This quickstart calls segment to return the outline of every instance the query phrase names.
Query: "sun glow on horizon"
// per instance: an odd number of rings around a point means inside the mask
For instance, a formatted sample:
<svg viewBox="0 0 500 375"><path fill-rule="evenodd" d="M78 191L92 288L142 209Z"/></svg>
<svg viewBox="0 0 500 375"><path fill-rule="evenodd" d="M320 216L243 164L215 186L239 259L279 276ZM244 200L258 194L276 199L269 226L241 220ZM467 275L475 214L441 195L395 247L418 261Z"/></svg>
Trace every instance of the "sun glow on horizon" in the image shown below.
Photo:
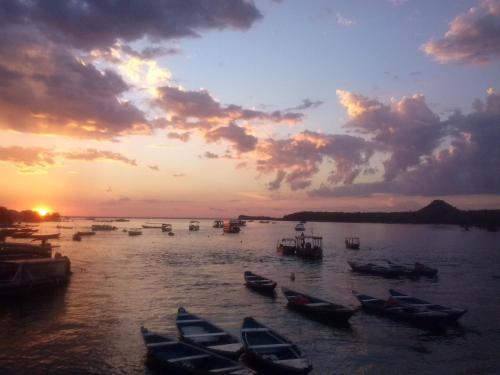
<svg viewBox="0 0 500 375"><path fill-rule="evenodd" d="M44 217L48 214L49 214L51 210L48 208L44 206L40 206L35 208L34 207L34 211L36 211L40 216Z"/></svg>

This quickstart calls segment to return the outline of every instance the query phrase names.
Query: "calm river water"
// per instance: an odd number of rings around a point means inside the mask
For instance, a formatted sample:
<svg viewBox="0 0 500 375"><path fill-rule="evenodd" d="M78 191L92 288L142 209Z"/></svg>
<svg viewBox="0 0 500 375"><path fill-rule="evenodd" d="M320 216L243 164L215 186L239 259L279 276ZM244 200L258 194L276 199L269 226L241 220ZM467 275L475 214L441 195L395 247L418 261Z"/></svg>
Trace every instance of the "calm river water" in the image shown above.
<svg viewBox="0 0 500 375"><path fill-rule="evenodd" d="M466 231L450 226L319 223L306 223L307 232L324 236L324 260L312 264L292 257L280 257L275 253L276 240L295 235L293 222L270 224L250 223L238 234L222 235L221 230L212 228L212 221L202 220L200 232L188 232L188 220L169 220L177 234L171 238L157 229L143 229L143 236L131 237L120 230L85 238L80 242L71 241L72 229L62 229L62 240L52 242L61 246L60 251L71 258L74 273L69 286L56 291L15 301L0 300L0 374L151 374L144 364L145 350L139 331L140 326L176 334L174 323L177 306L182 306L237 333L243 317L253 316L298 343L312 360L316 374L500 374L500 234L476 230ZM243 286L243 273L247 269L277 280L279 286L287 286L348 305L358 305L351 290L386 298L388 288L395 288L434 302L470 309L459 326L439 334L361 312L352 317L350 329L335 328L308 319L286 308L286 302L280 291L275 299L256 294ZM420 261L439 268L439 279L392 280L352 274L346 261L350 259L368 261L390 260L404 262ZM343 242L345 235L361 237L360 251L345 249ZM129 223L113 223L121 228L140 227L146 220L134 220ZM93 223L84 220L66 224L83 231ZM55 223L45 223L41 232L56 232ZM289 279L292 271L296 276L294 283Z"/></svg>

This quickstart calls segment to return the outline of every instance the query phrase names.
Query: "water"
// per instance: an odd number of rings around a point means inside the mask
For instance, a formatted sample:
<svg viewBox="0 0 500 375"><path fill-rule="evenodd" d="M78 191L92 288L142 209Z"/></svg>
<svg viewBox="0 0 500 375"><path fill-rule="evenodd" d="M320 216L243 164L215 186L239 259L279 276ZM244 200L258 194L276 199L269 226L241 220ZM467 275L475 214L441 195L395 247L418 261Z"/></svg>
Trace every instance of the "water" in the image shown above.
<svg viewBox="0 0 500 375"><path fill-rule="evenodd" d="M500 234L476 230L468 232L448 226L319 223L306 223L307 231L324 237L324 260L311 264L300 259L279 257L275 252L276 240L294 235L294 223L280 222L273 224L250 223L238 234L222 235L220 229L211 228L212 221L201 221L200 232L188 232L188 220L171 220L176 236L170 237L158 229L143 229L143 236L131 237L120 230L83 238L81 242L71 241L72 230L61 230L60 251L71 258L74 274L67 288L20 300L0 302L0 374L151 374L144 364L145 350L139 331L140 326L176 334L174 319L177 307L182 305L194 313L210 319L236 334L244 316L253 316L298 343L312 360L314 367L312 374L500 374L499 354L500 350ZM443 333L435 333L361 312L352 317L350 329L335 328L310 320L288 309L280 291L275 299L257 294L243 286L243 272L248 269L275 279L279 286L287 286L348 305L357 305L351 290L386 298L388 288L395 288L425 299L457 307L466 307L470 310L461 320L461 327L454 327ZM405 262L420 261L439 268L439 280L390 280L352 274L346 261L350 259L368 261L391 260ZM343 238L352 235L361 237L361 251L344 249ZM121 228L140 227L146 220L135 220L129 223L113 223ZM91 225L90 221L77 221L70 224L82 230ZM41 232L56 232L55 223L44 223ZM291 271L296 275L295 283L290 280Z"/></svg>

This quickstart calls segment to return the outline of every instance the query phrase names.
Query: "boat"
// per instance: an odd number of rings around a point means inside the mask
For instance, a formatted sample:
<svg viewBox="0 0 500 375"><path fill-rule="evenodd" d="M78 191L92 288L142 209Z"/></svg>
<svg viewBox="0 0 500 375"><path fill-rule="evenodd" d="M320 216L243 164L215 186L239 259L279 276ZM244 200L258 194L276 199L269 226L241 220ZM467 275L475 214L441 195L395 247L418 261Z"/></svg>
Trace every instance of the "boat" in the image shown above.
<svg viewBox="0 0 500 375"><path fill-rule="evenodd" d="M380 276L387 278L399 278L401 275L401 271L397 269L386 266L379 265L371 263L363 264L357 262L351 261L346 262L349 264L353 272L367 275Z"/></svg>
<svg viewBox="0 0 500 375"><path fill-rule="evenodd" d="M318 236L309 235L305 236L303 232L300 236L295 237L297 245L296 251L296 255L303 258L315 260L316 259L321 259L323 254L322 249L322 237Z"/></svg>
<svg viewBox="0 0 500 375"><path fill-rule="evenodd" d="M51 239L59 239L61 235L60 233L55 233L51 234L35 234L31 235L31 237L33 240L34 241L38 240L45 241Z"/></svg>
<svg viewBox="0 0 500 375"><path fill-rule="evenodd" d="M397 264L390 261L387 261L391 269L399 272L400 276L412 277L419 277L424 276L429 277L433 277L437 276L438 270L418 262L416 262L412 265Z"/></svg>
<svg viewBox="0 0 500 375"><path fill-rule="evenodd" d="M187 312L185 308L179 306L176 322L182 340L189 343L234 359L238 359L243 351L243 346L236 337L214 324L193 314Z"/></svg>
<svg viewBox="0 0 500 375"><path fill-rule="evenodd" d="M277 252L283 255L295 255L296 253L297 246L297 242L295 238L284 238L277 242Z"/></svg>
<svg viewBox="0 0 500 375"><path fill-rule="evenodd" d="M77 232L78 233L74 233L73 237L72 235L72 240L75 241L80 241L82 240L82 236Z"/></svg>
<svg viewBox="0 0 500 375"><path fill-rule="evenodd" d="M81 236L89 236L94 235L97 233L94 231L79 231L75 234L79 234Z"/></svg>
<svg viewBox="0 0 500 375"><path fill-rule="evenodd" d="M172 232L172 225L167 223L166 224L162 224L161 228L162 230L162 232Z"/></svg>
<svg viewBox="0 0 500 375"><path fill-rule="evenodd" d="M144 229L162 229L163 225L164 224L143 224L142 227Z"/></svg>
<svg viewBox="0 0 500 375"><path fill-rule="evenodd" d="M156 365L163 367L166 371L179 372L186 374L205 375L211 374L232 375L251 375L256 373L254 371L235 361L215 353L194 345L174 339L166 335L152 332L145 327L141 327L141 332L147 351L148 359Z"/></svg>
<svg viewBox="0 0 500 375"><path fill-rule="evenodd" d="M245 271L244 276L245 281L245 285L251 289L263 293L269 294L273 294L277 284L276 282L272 280L258 275L249 271Z"/></svg>
<svg viewBox="0 0 500 375"><path fill-rule="evenodd" d="M282 287L282 291L288 302L288 307L292 308L305 314L332 323L346 323L357 310L346 307L342 305L330 302Z"/></svg>
<svg viewBox="0 0 500 375"><path fill-rule="evenodd" d="M128 231L128 235L131 236L137 236L142 235L142 230L140 229L129 229Z"/></svg>
<svg viewBox="0 0 500 375"><path fill-rule="evenodd" d="M239 233L241 229L240 230L239 220L224 220L223 228L223 232L226 233Z"/></svg>
<svg viewBox="0 0 500 375"><path fill-rule="evenodd" d="M59 229L74 229L72 228L74 227L70 226L56 225L56 228Z"/></svg>
<svg viewBox="0 0 500 375"><path fill-rule="evenodd" d="M358 237L346 237L345 240L345 244L346 248L350 249L354 249L356 250L360 248L360 241Z"/></svg>
<svg viewBox="0 0 500 375"><path fill-rule="evenodd" d="M300 223L299 222L296 226L295 224L295 231L305 231L305 227L304 224Z"/></svg>
<svg viewBox="0 0 500 375"><path fill-rule="evenodd" d="M108 224L95 224L91 226L92 231L112 231L117 229L116 227Z"/></svg>
<svg viewBox="0 0 500 375"><path fill-rule="evenodd" d="M200 227L199 225L199 221L195 220L191 220L189 224L189 231L199 231Z"/></svg>
<svg viewBox="0 0 500 375"><path fill-rule="evenodd" d="M117 222L130 222L130 221L129 219L119 218L114 220Z"/></svg>
<svg viewBox="0 0 500 375"><path fill-rule="evenodd" d="M10 295L17 296L21 294L31 293L41 288L52 287L63 285L67 283L71 274L71 265L68 257L64 257L57 253L54 258L36 258L28 259L6 260L0 261L0 295Z"/></svg>
<svg viewBox="0 0 500 375"><path fill-rule="evenodd" d="M43 241L40 245L36 245L31 243L5 242L0 242L0 260L16 259L39 258L50 258L52 255L52 251L53 247L49 242Z"/></svg>
<svg viewBox="0 0 500 375"><path fill-rule="evenodd" d="M467 309L455 309L448 307L428 302L405 294L400 292L393 289L389 289L390 296L404 306L410 306L419 309L425 309L431 311L435 311L447 314L450 322L456 321L467 312Z"/></svg>
<svg viewBox="0 0 500 375"><path fill-rule="evenodd" d="M404 320L419 325L434 326L453 321L446 312L428 309L423 306L415 306L402 304L396 298L390 297L387 301L366 295L353 292L355 296L360 302L364 310L368 312L400 320Z"/></svg>
<svg viewBox="0 0 500 375"><path fill-rule="evenodd" d="M290 341L251 317L246 317L243 322L241 330L241 338L245 350L245 354L250 362L254 363L256 367L265 369L266 373L279 374L308 374L312 369L312 365L308 359L296 345Z"/></svg>
<svg viewBox="0 0 500 375"><path fill-rule="evenodd" d="M168 232L168 236L173 236L176 234L173 232Z"/></svg>
<svg viewBox="0 0 500 375"><path fill-rule="evenodd" d="M241 227L242 226L246 226L246 221L244 220L239 219L235 220L236 224Z"/></svg>
<svg viewBox="0 0 500 375"><path fill-rule="evenodd" d="M269 220L260 220L259 223L261 223L266 224L270 222Z"/></svg>
<svg viewBox="0 0 500 375"><path fill-rule="evenodd" d="M213 226L211 227L216 228L223 228L224 226L224 220L214 220Z"/></svg>

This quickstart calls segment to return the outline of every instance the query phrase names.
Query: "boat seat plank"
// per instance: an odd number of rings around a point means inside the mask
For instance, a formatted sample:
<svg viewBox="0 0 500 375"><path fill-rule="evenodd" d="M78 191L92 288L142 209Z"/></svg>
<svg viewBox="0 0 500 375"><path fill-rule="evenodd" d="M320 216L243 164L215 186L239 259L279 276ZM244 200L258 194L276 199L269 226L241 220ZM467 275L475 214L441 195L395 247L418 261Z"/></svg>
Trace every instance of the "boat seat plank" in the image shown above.
<svg viewBox="0 0 500 375"><path fill-rule="evenodd" d="M297 359L292 359L280 360L272 361L275 363L298 369L307 368L309 367L309 363L306 359L302 358L295 358Z"/></svg>
<svg viewBox="0 0 500 375"><path fill-rule="evenodd" d="M242 366L229 366L231 367L227 367L215 369L209 370L209 373L214 373L214 374L218 373L222 373L227 371L231 371L235 370L242 369Z"/></svg>
<svg viewBox="0 0 500 375"><path fill-rule="evenodd" d="M242 344L238 343L234 343L230 344L226 344L209 346L206 348L219 351L232 352L237 352L242 348Z"/></svg>
<svg viewBox="0 0 500 375"><path fill-rule="evenodd" d="M245 328L241 329L241 332L268 332L269 330L269 328Z"/></svg>
<svg viewBox="0 0 500 375"><path fill-rule="evenodd" d="M205 320L199 319L179 319L181 320L176 320L176 323L197 323L202 322Z"/></svg>
<svg viewBox="0 0 500 375"><path fill-rule="evenodd" d="M174 341L163 341L165 342L148 343L146 346L149 348L153 348L167 346L178 344L178 342Z"/></svg>
<svg viewBox="0 0 500 375"><path fill-rule="evenodd" d="M330 306L331 304L327 302L319 302L315 303L306 303L305 305L309 307L319 307Z"/></svg>
<svg viewBox="0 0 500 375"><path fill-rule="evenodd" d="M213 333L207 333L193 334L183 335L183 337L188 338L204 337L217 336L224 336L229 335L228 333L224 332L217 332Z"/></svg>
<svg viewBox="0 0 500 375"><path fill-rule="evenodd" d="M168 360L168 361L173 363L187 361L197 359L208 358L211 356L208 354L202 354L198 355L194 355L176 358L175 358Z"/></svg>
<svg viewBox="0 0 500 375"><path fill-rule="evenodd" d="M260 349L273 348L290 347L294 345L287 343L281 343L279 344L268 344L254 345L250 345L249 348L252 349Z"/></svg>

